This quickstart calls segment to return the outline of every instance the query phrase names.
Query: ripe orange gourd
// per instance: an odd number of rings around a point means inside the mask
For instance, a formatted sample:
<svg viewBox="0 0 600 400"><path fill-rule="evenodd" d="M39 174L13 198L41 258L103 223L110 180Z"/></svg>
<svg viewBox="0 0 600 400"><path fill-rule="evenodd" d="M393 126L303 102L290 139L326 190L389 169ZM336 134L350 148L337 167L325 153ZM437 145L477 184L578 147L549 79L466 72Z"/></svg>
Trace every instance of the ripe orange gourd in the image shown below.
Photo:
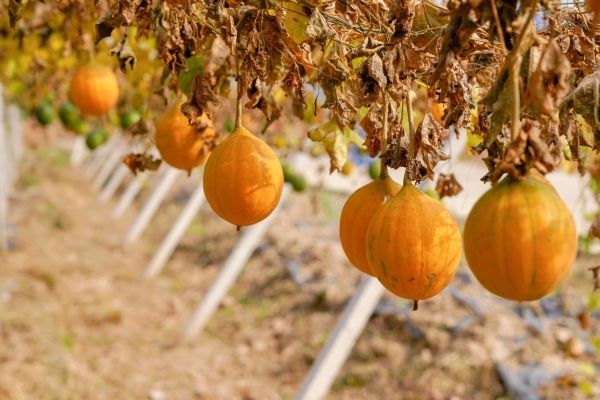
<svg viewBox="0 0 600 400"><path fill-rule="evenodd" d="M443 204L424 194L409 182L405 182L403 188L377 211L373 217L367 231L366 242L367 259L372 272L388 290L400 297L416 301L430 298L438 294L449 284L455 273L460 260L462 247L461 236L456 223Z"/></svg>
<svg viewBox="0 0 600 400"><path fill-rule="evenodd" d="M75 73L72 79L70 87L70 93L72 101L82 113L86 115L99 116L105 115L116 105L119 97L119 88L117 80L112 70L107 67L96 64L88 64L79 68Z"/></svg>
<svg viewBox="0 0 600 400"><path fill-rule="evenodd" d="M518 301L530 301L539 299L553 290L569 272L575 258L577 249L577 239L575 227L572 217L565 204L550 184L529 176L518 181L508 176L489 190L479 199L467 218L464 234L465 253L469 266L481 284L487 289L498 296Z"/></svg>
<svg viewBox="0 0 600 400"><path fill-rule="evenodd" d="M160 153L163 160L172 167L185 170L190 170L200 165L206 160L207 154L204 149L203 135L214 136L214 129L211 121L204 113L201 117L201 121L207 126L203 129L210 131L198 131L196 127L189 125L188 119L181 111L179 103L166 112L159 120L156 125L155 144Z"/></svg>
<svg viewBox="0 0 600 400"><path fill-rule="evenodd" d="M254 224L266 218L275 208L280 200L283 184L283 171L278 157L266 143L255 136L241 125L213 150L206 163L204 175L204 189L207 200L214 212L224 219L237 226L245 226Z"/></svg>
<svg viewBox="0 0 600 400"><path fill-rule="evenodd" d="M400 190L401 186L389 177L379 178L355 191L347 200L341 212L339 231L340 239L344 251L351 264L361 271L370 275L374 275L369 267L366 252L366 248L365 244L367 229L372 218L376 212L386 200L393 196Z"/></svg>

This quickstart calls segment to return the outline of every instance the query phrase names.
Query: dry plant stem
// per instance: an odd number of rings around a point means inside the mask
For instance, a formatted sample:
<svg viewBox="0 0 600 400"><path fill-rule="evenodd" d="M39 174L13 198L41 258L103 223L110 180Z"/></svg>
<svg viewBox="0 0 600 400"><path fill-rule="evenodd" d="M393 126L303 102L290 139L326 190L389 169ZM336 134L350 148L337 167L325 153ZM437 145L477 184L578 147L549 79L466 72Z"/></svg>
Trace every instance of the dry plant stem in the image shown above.
<svg viewBox="0 0 600 400"><path fill-rule="evenodd" d="M512 141L516 140L520 131L520 111L521 107L520 102L520 71L523 58L521 54L518 51L524 36L528 33L528 29L536 13L538 4L536 0L531 6L528 16L518 36L514 47L515 51L513 61L510 65L510 82L513 100L513 106L511 112L511 137Z"/></svg>
<svg viewBox="0 0 600 400"><path fill-rule="evenodd" d="M409 90L406 101L407 113L409 129L409 159L414 159L416 155L416 132L414 124L414 119L413 115L411 93L412 95L412 90ZM409 84L410 87L410 81Z"/></svg>
<svg viewBox="0 0 600 400"><path fill-rule="evenodd" d="M498 29L498 36L503 48L503 49L506 54L507 50L504 38L504 33L500 22L496 4L495 0L491 0L491 6L495 24L497 29Z"/></svg>
<svg viewBox="0 0 600 400"><path fill-rule="evenodd" d="M236 107L235 130L243 126L242 123L243 106L242 101L243 95L243 91L240 84L240 57L238 56L236 60L237 78L237 90Z"/></svg>
<svg viewBox="0 0 600 400"><path fill-rule="evenodd" d="M414 124L414 120L412 106L412 102L411 95L413 91L409 90L406 100L407 115L409 128L409 143L408 156L409 162L415 158L416 154L416 132ZM406 167L403 182L403 186L410 182L407 171ZM409 88L411 84L409 81Z"/></svg>
<svg viewBox="0 0 600 400"><path fill-rule="evenodd" d="M513 100L513 106L511 112L511 140L514 141L516 140L519 134L520 130L520 94L519 73L522 62L522 58L519 54L515 58L515 63L511 65L510 72L510 81L511 89Z"/></svg>
<svg viewBox="0 0 600 400"><path fill-rule="evenodd" d="M383 96L383 122L381 144L381 154L383 155L387 147L388 130L389 128L388 124L388 120L389 98L387 92L384 91ZM383 179L387 178L388 176L387 166L385 164L382 157L380 161L381 166L380 178Z"/></svg>
<svg viewBox="0 0 600 400"><path fill-rule="evenodd" d="M238 92L238 96L236 100L236 112L235 125L235 129L242 127L242 115L243 113L242 94Z"/></svg>

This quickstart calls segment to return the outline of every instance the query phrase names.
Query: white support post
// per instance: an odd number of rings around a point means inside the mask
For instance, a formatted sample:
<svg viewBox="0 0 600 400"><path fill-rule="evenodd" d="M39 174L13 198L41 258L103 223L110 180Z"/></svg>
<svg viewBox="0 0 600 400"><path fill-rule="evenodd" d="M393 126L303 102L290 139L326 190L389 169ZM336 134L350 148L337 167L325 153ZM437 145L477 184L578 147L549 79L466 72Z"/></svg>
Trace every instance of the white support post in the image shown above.
<svg viewBox="0 0 600 400"><path fill-rule="evenodd" d="M6 130L6 126L4 116L4 109L3 88L0 83L0 250L7 250L9 242L8 227L8 215L10 188L12 184L12 174L11 157L9 153L8 138Z"/></svg>
<svg viewBox="0 0 600 400"><path fill-rule="evenodd" d="M104 162L111 154L113 149L121 143L122 138L120 133L111 136L107 143L103 146L93 152L88 165L87 165L85 170L85 174L88 178L93 179L96 174L102 166Z"/></svg>
<svg viewBox="0 0 600 400"><path fill-rule="evenodd" d="M112 213L111 218L115 220L120 218L125 212L133 202L141 190L143 183L146 179L146 173L134 177L126 188L118 202L114 208Z"/></svg>
<svg viewBox="0 0 600 400"><path fill-rule="evenodd" d="M10 132L10 142L13 162L18 162L22 157L24 149L24 142L22 122L21 113L18 107L14 105L6 106L6 119L8 131Z"/></svg>
<svg viewBox="0 0 600 400"><path fill-rule="evenodd" d="M118 164L120 164L125 151L125 145L121 143L113 149L104 163L98 172L92 183L92 189L97 190L101 189L112 172L114 171Z"/></svg>
<svg viewBox="0 0 600 400"><path fill-rule="evenodd" d="M148 264L143 276L147 279L157 276L163 269L177 247L201 206L205 201L205 195L203 189L202 181L200 181L192 194L185 207L173 225L171 229Z"/></svg>
<svg viewBox="0 0 600 400"><path fill-rule="evenodd" d="M260 243L264 235L275 219L286 199L290 191L290 187L286 183L281 198L280 203L270 216L258 223L250 227L243 233L235 247L227 258L216 279L209 289L206 295L199 304L191 318L183 331L181 338L184 341L188 341L196 337L210 319L221 303L224 297L239 276L242 270Z"/></svg>
<svg viewBox="0 0 600 400"><path fill-rule="evenodd" d="M83 162L88 152L85 142L85 138L83 136L79 136L74 139L70 157L70 165L74 167L80 166Z"/></svg>
<svg viewBox="0 0 600 400"><path fill-rule="evenodd" d="M100 203L106 203L113 196L120 186L126 177L131 173L128 167L122 163L121 163L111 177L100 194L99 199Z"/></svg>
<svg viewBox="0 0 600 400"><path fill-rule="evenodd" d="M123 244L126 245L133 243L138 239L153 217L179 175L182 172L172 167L167 167L166 171L146 202L135 220L124 237Z"/></svg>
<svg viewBox="0 0 600 400"><path fill-rule="evenodd" d="M365 276L348 304L330 337L311 368L295 398L297 400L319 400L325 398L339 371L347 359L355 344L384 293L385 289L376 278Z"/></svg>

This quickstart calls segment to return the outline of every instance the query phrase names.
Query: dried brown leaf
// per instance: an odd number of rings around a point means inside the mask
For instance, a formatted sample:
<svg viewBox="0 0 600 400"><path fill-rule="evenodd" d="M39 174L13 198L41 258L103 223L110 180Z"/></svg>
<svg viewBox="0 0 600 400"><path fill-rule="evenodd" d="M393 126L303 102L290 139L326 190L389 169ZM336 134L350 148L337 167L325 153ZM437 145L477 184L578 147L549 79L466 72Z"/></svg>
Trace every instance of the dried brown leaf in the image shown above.
<svg viewBox="0 0 600 400"><path fill-rule="evenodd" d="M597 266L589 268L593 275L594 285L594 293L596 290L600 290L600 266Z"/></svg>
<svg viewBox="0 0 600 400"><path fill-rule="evenodd" d="M135 176L139 172L143 172L147 170L152 171L156 171L160 166L162 161L153 157L152 155L148 154L144 154L130 153L123 158L123 162L131 171Z"/></svg>
<svg viewBox="0 0 600 400"><path fill-rule="evenodd" d="M571 72L571 67L568 59L562 52L556 40L552 40L545 49L542 55L538 65L529 82L528 92L528 96L531 101L531 105L541 114L545 115L555 121L558 121L558 107L570 91L569 79Z"/></svg>
<svg viewBox="0 0 600 400"><path fill-rule="evenodd" d="M463 188L457 180L454 174L448 174L440 173L435 189L441 198L454 196L461 192Z"/></svg>
<svg viewBox="0 0 600 400"><path fill-rule="evenodd" d="M127 34L122 39L116 46L111 49L110 54L116 56L118 60L119 66L122 72L126 72L128 67L131 71L135 67L136 61L136 57L132 49L127 40Z"/></svg>
<svg viewBox="0 0 600 400"><path fill-rule="evenodd" d="M283 80L283 85L292 95L295 101L303 105L303 107L306 107L306 95L304 87L304 83L301 78L299 69L297 63L292 63L294 64L290 65L288 73Z"/></svg>
<svg viewBox="0 0 600 400"><path fill-rule="evenodd" d="M15 27L17 22L20 18L21 11L23 4L23 0L9 0L8 5L8 10L10 27L13 28Z"/></svg>

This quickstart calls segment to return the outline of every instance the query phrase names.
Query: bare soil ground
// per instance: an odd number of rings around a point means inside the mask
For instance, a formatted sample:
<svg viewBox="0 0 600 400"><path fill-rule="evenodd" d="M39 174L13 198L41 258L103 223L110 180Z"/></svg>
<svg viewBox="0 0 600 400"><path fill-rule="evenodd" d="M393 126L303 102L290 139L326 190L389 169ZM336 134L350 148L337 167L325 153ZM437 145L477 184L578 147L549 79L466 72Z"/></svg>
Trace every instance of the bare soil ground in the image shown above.
<svg viewBox="0 0 600 400"><path fill-rule="evenodd" d="M223 305L200 337L190 344L177 343L182 328L239 236L233 227L218 220L205 206L165 271L159 278L146 282L140 278L146 263L182 206L182 191L174 191L139 243L123 249L119 244L137 208L118 221L109 220L112 204L100 205L83 172L67 166L65 152L43 146L29 152L13 203L12 219L17 228L15 250L0 255L0 399L203 399L288 399L292 398L361 276L348 265L337 241L337 215L344 199L332 194L293 195ZM450 289L411 313L409 304L389 296L372 319L328 397L332 399L474 399L525 398L528 394L550 399L600 398L600 316L589 303L600 299L591 295L591 279L586 269L599 260L581 256L563 291L540 304L522 305L498 299L486 293L463 268ZM292 281L285 267L298 267L306 281L301 284Z"/></svg>

